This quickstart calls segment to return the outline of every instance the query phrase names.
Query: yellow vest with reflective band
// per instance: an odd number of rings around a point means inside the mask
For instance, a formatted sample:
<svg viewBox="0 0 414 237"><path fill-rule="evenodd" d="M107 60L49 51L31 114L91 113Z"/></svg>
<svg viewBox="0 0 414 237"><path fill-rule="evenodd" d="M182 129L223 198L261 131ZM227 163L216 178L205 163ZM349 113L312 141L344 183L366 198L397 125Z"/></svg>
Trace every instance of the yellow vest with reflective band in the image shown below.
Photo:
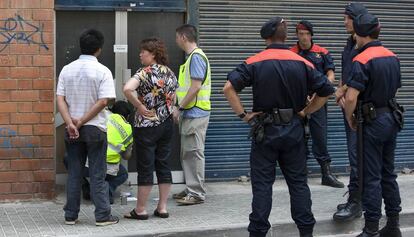
<svg viewBox="0 0 414 237"><path fill-rule="evenodd" d="M121 115L117 114L111 114L108 119L107 124L107 138L108 142L107 153L107 163L116 164L120 162L121 158L121 152L125 151L128 146L133 142L132 127Z"/></svg>
<svg viewBox="0 0 414 237"><path fill-rule="evenodd" d="M187 93L191 85L190 65L193 54L196 53L200 54L206 62L207 69L206 76L203 81L202 86L197 95L196 98L185 106L184 109L190 109L194 107L197 107L203 110L210 111L211 109L210 94L211 96L211 74L210 65L207 57L201 49L196 48L189 56L184 64L180 66L179 79L178 78L179 87L176 92L178 101L179 103L183 100Z"/></svg>

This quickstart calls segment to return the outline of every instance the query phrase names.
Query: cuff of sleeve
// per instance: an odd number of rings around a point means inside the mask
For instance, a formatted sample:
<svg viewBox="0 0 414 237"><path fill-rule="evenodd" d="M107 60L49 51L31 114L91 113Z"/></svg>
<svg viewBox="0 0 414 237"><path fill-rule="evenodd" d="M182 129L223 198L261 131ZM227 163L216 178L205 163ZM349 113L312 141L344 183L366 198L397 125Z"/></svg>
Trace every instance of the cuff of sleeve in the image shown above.
<svg viewBox="0 0 414 237"><path fill-rule="evenodd" d="M332 95L335 91L334 87L332 85L328 84L325 85L321 88L320 88L315 91L318 96L321 97L326 97Z"/></svg>
<svg viewBox="0 0 414 237"><path fill-rule="evenodd" d="M365 90L365 86L364 85L353 80L348 81L346 84L348 87L351 87L361 92Z"/></svg>
<svg viewBox="0 0 414 237"><path fill-rule="evenodd" d="M240 79L233 77L230 76L232 75L229 75L228 80L232 85L233 87L236 91L236 92L240 92L244 88L243 84Z"/></svg>

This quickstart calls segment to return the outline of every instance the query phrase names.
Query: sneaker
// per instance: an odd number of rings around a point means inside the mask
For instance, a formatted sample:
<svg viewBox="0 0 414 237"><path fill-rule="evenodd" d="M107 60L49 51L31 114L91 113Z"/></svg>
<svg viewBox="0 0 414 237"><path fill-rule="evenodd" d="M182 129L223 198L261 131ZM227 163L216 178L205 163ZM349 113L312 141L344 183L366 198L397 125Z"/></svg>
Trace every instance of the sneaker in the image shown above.
<svg viewBox="0 0 414 237"><path fill-rule="evenodd" d="M203 202L205 201L200 198L194 196L188 195L184 197L184 198L176 200L178 204L185 205L191 205L200 204L205 203Z"/></svg>
<svg viewBox="0 0 414 237"><path fill-rule="evenodd" d="M96 226L105 226L109 225L116 224L119 222L119 218L115 216L110 215L108 219L104 221L96 221Z"/></svg>
<svg viewBox="0 0 414 237"><path fill-rule="evenodd" d="M70 218L65 217L65 224L68 225L74 225L80 221L78 219Z"/></svg>
<svg viewBox="0 0 414 237"><path fill-rule="evenodd" d="M184 190L179 193L174 194L172 195L173 199L182 199L187 196L187 194L185 190Z"/></svg>

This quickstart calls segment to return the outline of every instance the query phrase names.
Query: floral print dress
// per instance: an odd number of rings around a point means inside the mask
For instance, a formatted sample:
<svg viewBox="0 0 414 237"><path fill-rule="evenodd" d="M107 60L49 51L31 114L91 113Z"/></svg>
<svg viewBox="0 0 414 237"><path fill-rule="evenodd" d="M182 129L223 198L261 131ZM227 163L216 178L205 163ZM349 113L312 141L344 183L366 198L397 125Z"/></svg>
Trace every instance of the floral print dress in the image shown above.
<svg viewBox="0 0 414 237"><path fill-rule="evenodd" d="M135 118L134 127L154 127L159 125L172 115L173 108L176 89L178 88L178 81L171 69L164 65L156 64L155 64L139 69L133 77L133 78L139 81L139 85L136 91L140 102L149 110L155 112L155 117L147 117L140 115L137 111L135 114Z"/></svg>

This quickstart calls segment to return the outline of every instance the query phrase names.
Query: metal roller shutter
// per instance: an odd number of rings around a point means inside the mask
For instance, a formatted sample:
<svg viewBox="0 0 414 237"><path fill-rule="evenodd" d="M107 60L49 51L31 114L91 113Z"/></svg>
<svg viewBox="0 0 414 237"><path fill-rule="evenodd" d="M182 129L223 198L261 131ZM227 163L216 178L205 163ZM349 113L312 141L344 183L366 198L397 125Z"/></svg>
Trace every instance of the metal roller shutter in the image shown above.
<svg viewBox="0 0 414 237"><path fill-rule="evenodd" d="M310 20L314 25L315 36L314 41L330 50L335 60L336 66L336 80L340 79L341 72L340 55L347 37L343 21L343 14L344 8L348 1L301 1L297 0L289 1L255 1L241 0L235 1L213 0L199 0L199 13L200 45L209 57L212 69L212 103L213 109L207 134L205 156L206 154L206 174L208 179L226 179L248 174L249 170L249 161L250 142L247 138L248 127L244 124L234 115L221 92L227 73L249 56L260 51L264 48L264 44L259 35L260 27L265 21L274 16L281 16L288 20L289 28L289 36L288 45L296 43L294 25L301 19ZM414 112L413 108L414 86L414 47L412 43L414 39L414 1L363 1L369 11L380 18L382 29L380 38L384 44L398 55L401 61L403 86L398 95L399 101L407 108L405 129L399 134L396 155L396 168L414 167L414 156L410 150L414 143ZM329 103L328 148L333 161L333 167L336 172L347 172L348 163L343 121L340 110L331 99ZM246 108L251 109L251 91L248 87L241 95L242 100ZM318 171L318 166L316 162L313 158L309 160L309 167L311 171Z"/></svg>

